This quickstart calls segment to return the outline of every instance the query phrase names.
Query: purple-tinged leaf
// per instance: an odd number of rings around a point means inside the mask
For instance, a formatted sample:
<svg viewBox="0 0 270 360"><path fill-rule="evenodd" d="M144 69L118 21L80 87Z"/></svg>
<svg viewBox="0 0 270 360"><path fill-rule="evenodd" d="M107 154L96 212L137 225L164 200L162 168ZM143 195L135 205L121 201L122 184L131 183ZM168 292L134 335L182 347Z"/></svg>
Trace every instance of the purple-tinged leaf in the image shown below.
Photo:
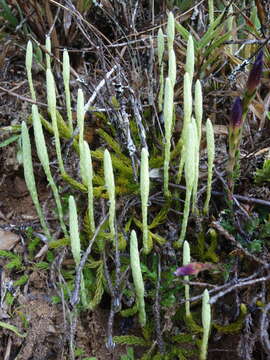
<svg viewBox="0 0 270 360"><path fill-rule="evenodd" d="M241 97L237 97L234 103L231 111L231 115L230 124L233 128L241 126L243 121L242 117L243 111L242 106L242 102L240 98Z"/></svg>
<svg viewBox="0 0 270 360"><path fill-rule="evenodd" d="M212 264L206 263L205 263L194 262L189 264L178 268L174 273L175 276L181 276L196 275L201 271L203 271L212 268L213 266Z"/></svg>
<svg viewBox="0 0 270 360"><path fill-rule="evenodd" d="M260 50L258 54L251 70L248 77L247 86L247 93L250 97L252 95L258 86L260 82L263 68L263 50Z"/></svg>

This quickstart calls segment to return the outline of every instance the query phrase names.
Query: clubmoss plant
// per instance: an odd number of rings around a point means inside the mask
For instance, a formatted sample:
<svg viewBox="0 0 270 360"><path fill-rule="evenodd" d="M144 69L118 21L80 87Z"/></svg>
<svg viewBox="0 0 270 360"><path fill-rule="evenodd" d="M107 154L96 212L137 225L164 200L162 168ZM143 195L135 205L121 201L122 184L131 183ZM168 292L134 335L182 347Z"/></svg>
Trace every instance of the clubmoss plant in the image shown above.
<svg viewBox="0 0 270 360"><path fill-rule="evenodd" d="M187 135L187 130L188 126L191 121L192 109L192 84L190 79L190 75L187 73L185 73L184 78L184 114L183 127L181 136L182 144L181 156L178 173L177 178L177 183L180 183L184 166L185 164L185 149L186 151L185 143L185 139Z"/></svg>
<svg viewBox="0 0 270 360"><path fill-rule="evenodd" d="M20 333L20 332L16 326L9 324L5 322L0 321L0 327L10 331L12 332L17 336L21 338L25 338L27 337L27 333Z"/></svg>
<svg viewBox="0 0 270 360"><path fill-rule="evenodd" d="M24 175L26 183L28 189L36 209L42 227L45 234L50 241L51 237L49 229L44 217L44 215L39 202L34 174L33 167L30 140L28 130L25 122L22 122L21 128L22 144L23 165L24 169Z"/></svg>
<svg viewBox="0 0 270 360"><path fill-rule="evenodd" d="M141 158L140 181L140 191L141 195L142 213L143 236L143 242L144 252L145 254L149 254L153 246L152 241L149 235L147 222L149 194L150 183L149 178L149 171L148 154L148 150L144 147L141 152Z"/></svg>
<svg viewBox="0 0 270 360"><path fill-rule="evenodd" d="M80 89L78 90L77 99L77 121L79 129L79 144L81 144L83 143L84 133L84 118L85 114L84 107L84 98L83 94L82 89Z"/></svg>
<svg viewBox="0 0 270 360"><path fill-rule="evenodd" d="M69 196L69 223L70 233L71 249L74 260L76 264L76 266L79 265L81 257L81 246L79 234L78 225L77 210L75 200L73 196Z"/></svg>
<svg viewBox="0 0 270 360"><path fill-rule="evenodd" d="M51 40L49 35L46 35L45 43L45 47L47 52L46 53L46 67L47 69L51 69L51 56L50 58L51 50Z"/></svg>
<svg viewBox="0 0 270 360"><path fill-rule="evenodd" d="M163 59L165 44L164 39L164 35L161 28L160 28L158 32L157 39L157 48L158 56L159 74L160 72L159 79L159 84L160 90L159 88L158 103L158 111L161 112L163 108L164 85L164 70Z"/></svg>
<svg viewBox="0 0 270 360"><path fill-rule="evenodd" d="M63 57L63 77L65 93L66 105L67 114L68 124L71 131L72 133L73 131L73 124L71 106L71 99L69 81L70 83L70 64L68 51L65 49L64 48Z"/></svg>
<svg viewBox="0 0 270 360"><path fill-rule="evenodd" d="M183 266L187 266L190 262L190 247L188 242L186 241L184 241L183 250ZM190 303L188 300L190 297L190 288L189 284L185 284L185 298L186 300L185 305L186 317L190 317L191 316L190 307ZM187 275L188 276L184 276L184 280L189 281L189 276Z"/></svg>
<svg viewBox="0 0 270 360"><path fill-rule="evenodd" d="M41 122L37 106L32 104L32 115L36 147L38 156L43 168L50 186L53 192L56 204L61 227L66 237L68 237L68 234L64 220L63 212L62 208L61 201L59 194L58 189L53 179L51 172L49 163L49 159L46 145Z"/></svg>
<svg viewBox="0 0 270 360"><path fill-rule="evenodd" d="M145 339L142 337L140 337L132 335L124 335L120 336L114 336L113 339L114 340L116 344L138 346L148 346L152 343L148 341L150 340Z"/></svg>
<svg viewBox="0 0 270 360"><path fill-rule="evenodd" d="M92 268L96 268L96 272L95 285L96 286L95 293L93 299L89 302L88 307L89 310L93 310L101 301L104 291L104 285L106 281L104 275L104 264L102 260L91 263Z"/></svg>
<svg viewBox="0 0 270 360"><path fill-rule="evenodd" d="M205 215L207 215L209 211L209 204L211 196L212 181L215 152L215 144L214 133L212 123L210 119L208 117L206 124L206 135L207 143L208 163L208 173L207 190L207 194L204 206L204 210L203 211Z"/></svg>
<svg viewBox="0 0 270 360"><path fill-rule="evenodd" d="M212 0L208 0L208 7L209 21L210 25L213 24L214 20L214 1Z"/></svg>
<svg viewBox="0 0 270 360"><path fill-rule="evenodd" d="M173 90L176 82L176 60L175 53L173 49L170 49L169 52L169 63L168 76L170 79L172 84Z"/></svg>
<svg viewBox="0 0 270 360"><path fill-rule="evenodd" d="M187 44L186 57L185 72L187 72L189 74L191 82L193 81L194 69L195 60L194 51L194 44L192 35L190 33Z"/></svg>
<svg viewBox="0 0 270 360"><path fill-rule="evenodd" d="M194 54L194 44L193 39L191 35L189 35L187 44L186 59L185 69L184 82L184 112L183 127L181 137L182 147L181 152L181 156L178 173L177 178L177 183L180 183L185 162L185 150L186 152L185 144L185 140L187 129L187 127L191 120L192 112L192 86L194 70L194 65L195 61Z"/></svg>
<svg viewBox="0 0 270 360"><path fill-rule="evenodd" d="M66 125L60 114L56 110L56 103L55 88L53 76L50 67L50 55L46 54L47 65L49 68L46 74L47 82L47 95L49 111L51 115L52 121L52 125L46 120L42 118L42 123L48 130L53 132L55 137L56 149L60 170L62 177L69 182L73 181L64 171L64 167L61 152L61 147L59 137L59 131L64 138L70 139L72 134L71 130ZM32 98L36 101L36 98L33 86L31 70L32 66L32 60L33 54L32 47L32 43L28 41L26 57L26 61L27 75ZM49 52L50 50L50 39L48 36L46 39L46 47ZM80 184L74 180L74 182L78 188L80 188ZM78 142L74 141L74 147L77 148L77 143ZM57 128L60 127L60 130Z"/></svg>
<svg viewBox="0 0 270 360"><path fill-rule="evenodd" d="M79 140L80 160L80 166L82 166L82 162L83 150L84 144L83 146L84 138L84 118L85 114L84 107L84 98L83 93L81 89L78 90L77 99L77 122L79 130ZM81 175L83 171L81 167Z"/></svg>
<svg viewBox="0 0 270 360"><path fill-rule="evenodd" d="M232 4L229 6L228 13L227 26L227 30L230 35L228 41L234 40L235 35L234 26L234 12ZM230 54L233 55L237 50L237 44L230 44L225 48L227 48Z"/></svg>
<svg viewBox="0 0 270 360"><path fill-rule="evenodd" d="M48 106L50 115L51 116L54 135L55 141L56 152L60 171L61 175L65 175L64 165L61 152L61 147L58 127L56 113L56 101L55 84L54 80L53 75L50 69L47 69L46 72L47 97Z"/></svg>
<svg viewBox="0 0 270 360"><path fill-rule="evenodd" d="M175 35L175 23L174 16L172 12L169 12L167 26L166 32L167 30L167 43L168 51L169 51L174 48L173 47Z"/></svg>
<svg viewBox="0 0 270 360"><path fill-rule="evenodd" d="M69 196L69 219L70 237L71 249L76 266L78 266L80 262L81 258L81 247L79 231L78 225L78 221L77 210L75 200L73 196ZM81 277L81 295L82 303L85 308L87 307L86 293L83 275Z"/></svg>
<svg viewBox="0 0 270 360"><path fill-rule="evenodd" d="M115 186L113 170L111 158L109 151L106 149L104 152L104 169L105 183L108 194L109 200L109 223L112 241L115 242Z"/></svg>
<svg viewBox="0 0 270 360"><path fill-rule="evenodd" d="M26 62L25 62L27 74L28 82L32 99L32 100L36 101L36 96L33 84L32 75L32 65L33 53L33 49L32 42L29 40L27 44L26 55Z"/></svg>
<svg viewBox="0 0 270 360"><path fill-rule="evenodd" d="M197 80L195 86L195 91L194 108L195 118L197 127L198 135L198 139L200 143L201 137L201 129L203 114L203 101L202 88L200 80Z"/></svg>
<svg viewBox="0 0 270 360"><path fill-rule="evenodd" d="M164 164L164 194L166 198L169 198L170 194L168 185L169 183L169 168L170 156L171 138L172 134L173 112L173 88L172 83L169 77L167 77L165 83L164 109L165 134L165 141Z"/></svg>
<svg viewBox="0 0 270 360"><path fill-rule="evenodd" d="M88 199L88 217L91 231L94 235L95 230L94 209L94 205L93 184L93 172L91 154L88 143L85 140L83 143L83 151L81 157L81 173L83 184L87 187Z"/></svg>
<svg viewBox="0 0 270 360"><path fill-rule="evenodd" d="M199 161L200 149L201 135L201 131L203 112L203 108L202 91L201 84L200 80L197 80L195 86L194 112L195 114L196 125L197 131L197 142L196 159L195 172L196 170L194 185L193 192L192 209L192 213L193 211L194 215L197 209L197 193L199 174Z"/></svg>
<svg viewBox="0 0 270 360"><path fill-rule="evenodd" d="M163 28L159 28L157 38L157 44L158 62L159 66L161 66L163 62L163 58L165 47L164 35L162 29Z"/></svg>
<svg viewBox="0 0 270 360"><path fill-rule="evenodd" d="M132 275L134 283L136 295L138 306L139 316L139 320L142 327L144 327L146 323L146 317L144 297L144 285L141 268L140 264L140 260L138 248L138 244L136 232L132 229L130 240L130 260Z"/></svg>
<svg viewBox="0 0 270 360"><path fill-rule="evenodd" d="M176 242L176 246L179 247L181 246L184 240L186 233L187 223L189 215L190 209L190 201L194 183L196 173L195 169L196 161L197 139L197 131L194 117L191 123L188 124L187 130L187 134L185 139L185 143L184 145L188 151L186 151L185 168L186 192L186 196L185 200L184 211L180 236L178 241Z"/></svg>
<svg viewBox="0 0 270 360"><path fill-rule="evenodd" d="M209 336L210 332L211 322L211 307L209 303L210 297L207 289L205 289L203 294L202 307L202 317L203 333L203 337L201 347L200 356L200 360L207 360L207 353Z"/></svg>
<svg viewBox="0 0 270 360"><path fill-rule="evenodd" d="M256 169L255 177L254 179L257 184L265 182L270 182L270 151L266 156L265 161L264 159L263 167L260 169Z"/></svg>
<svg viewBox="0 0 270 360"><path fill-rule="evenodd" d="M174 50L173 48L175 32L175 27L174 16L170 11L168 18L167 29L167 44L169 60L168 73L165 83L164 106L163 115L164 113L165 133L165 140L164 163L164 194L167 199L171 196L168 188L169 178L170 149L171 145L172 130L173 118L174 105L173 101L174 95L174 87L176 80L176 62Z"/></svg>
<svg viewBox="0 0 270 360"><path fill-rule="evenodd" d="M24 270L23 259L21 255L15 254L11 251L1 250L0 248L0 257L2 257L6 259L7 261L5 264L5 268L8 270L15 270L22 271Z"/></svg>

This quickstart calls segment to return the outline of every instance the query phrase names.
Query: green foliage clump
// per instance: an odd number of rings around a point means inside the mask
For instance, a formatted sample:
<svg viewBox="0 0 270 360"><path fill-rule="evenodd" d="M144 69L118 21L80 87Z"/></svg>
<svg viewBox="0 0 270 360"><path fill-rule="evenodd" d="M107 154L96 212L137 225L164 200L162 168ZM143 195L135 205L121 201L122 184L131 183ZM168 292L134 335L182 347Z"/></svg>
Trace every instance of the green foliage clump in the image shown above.
<svg viewBox="0 0 270 360"><path fill-rule="evenodd" d="M49 263L44 261L39 261L41 262L37 262L35 265L38 269L43 270L48 270L50 269L50 265Z"/></svg>
<svg viewBox="0 0 270 360"><path fill-rule="evenodd" d="M94 268L95 267L97 266L97 267L95 283L95 291L93 299L92 299L88 305L89 310L93 310L100 302L102 298L104 291L104 285L105 281L104 276L104 265L102 261L100 261L96 264L92 264Z"/></svg>
<svg viewBox="0 0 270 360"><path fill-rule="evenodd" d="M192 333L197 334L203 333L203 328L196 323L191 314L190 315L185 317L185 320L187 327Z"/></svg>
<svg viewBox="0 0 270 360"><path fill-rule="evenodd" d="M25 284L28 280L29 276L28 278L28 275L25 274L23 275L18 279L15 281L13 285L16 287L17 286L21 286Z"/></svg>
<svg viewBox="0 0 270 360"><path fill-rule="evenodd" d="M7 259L9 261L5 264L5 268L11 270L23 270L24 268L23 264L22 263L22 258L20 255L14 254L14 253L10 251L0 250L0 257L3 257Z"/></svg>
<svg viewBox="0 0 270 360"><path fill-rule="evenodd" d="M28 248L29 256L32 259L34 257L34 253L35 253L40 242L40 239L37 237L32 238L34 237L29 233L27 233L29 239L30 237L29 242L27 248Z"/></svg>
<svg viewBox="0 0 270 360"><path fill-rule="evenodd" d="M129 348L128 346L126 355L121 355L120 360L135 360L134 355L134 349L130 347Z"/></svg>
<svg viewBox="0 0 270 360"><path fill-rule="evenodd" d="M216 328L220 333L227 334L231 334L239 332L242 328L244 324L244 322L247 312L247 308L245 304L241 304L240 307L240 313L236 321L227 325L220 325L215 322L213 324L214 328Z"/></svg>
<svg viewBox="0 0 270 360"><path fill-rule="evenodd" d="M263 167L262 169L257 169L255 175L255 183L260 184L261 184L264 182L270 182L270 160L268 159L267 158L264 162Z"/></svg>
<svg viewBox="0 0 270 360"><path fill-rule="evenodd" d="M113 337L113 341L118 344L125 345L134 345L145 346L149 346L150 344L148 341L143 338L137 336L129 335L125 335L121 336L115 336Z"/></svg>
<svg viewBox="0 0 270 360"><path fill-rule="evenodd" d="M135 302L134 306L133 306L130 308L122 310L120 313L122 317L129 317L135 315L138 311L138 304L136 303Z"/></svg>
<svg viewBox="0 0 270 360"><path fill-rule="evenodd" d="M216 231L213 229L209 229L210 244L208 244L208 238L204 232L199 233L197 237L197 244L196 251L201 262L202 261L211 261L215 263L219 262L219 258L217 254L218 238Z"/></svg>

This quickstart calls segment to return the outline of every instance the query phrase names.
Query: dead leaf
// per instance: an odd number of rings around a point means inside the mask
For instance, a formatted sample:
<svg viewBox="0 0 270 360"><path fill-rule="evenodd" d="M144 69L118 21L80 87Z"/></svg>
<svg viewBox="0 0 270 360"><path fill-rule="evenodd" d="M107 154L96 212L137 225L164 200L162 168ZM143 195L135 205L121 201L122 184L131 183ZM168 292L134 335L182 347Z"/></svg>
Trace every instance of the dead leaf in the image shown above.
<svg viewBox="0 0 270 360"><path fill-rule="evenodd" d="M1 229L0 230L0 250L4 250L9 251L17 244L20 239L18 235L10 231L5 231Z"/></svg>

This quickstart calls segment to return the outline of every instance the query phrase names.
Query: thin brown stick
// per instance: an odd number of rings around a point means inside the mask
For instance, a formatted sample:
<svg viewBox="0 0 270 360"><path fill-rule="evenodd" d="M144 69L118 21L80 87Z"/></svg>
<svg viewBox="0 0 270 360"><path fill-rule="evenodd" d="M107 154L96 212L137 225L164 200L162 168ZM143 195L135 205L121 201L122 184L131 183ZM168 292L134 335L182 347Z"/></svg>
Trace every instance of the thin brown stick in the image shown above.
<svg viewBox="0 0 270 360"><path fill-rule="evenodd" d="M228 293L238 288L240 288L256 284L257 283L268 281L270 279L270 275L268 275L268 276L250 280L249 281L241 282L243 281L236 283L236 284L221 292L212 297L211 297L209 302L210 304L214 304L219 298L223 297ZM270 347L269 348L270 350Z"/></svg>
<svg viewBox="0 0 270 360"><path fill-rule="evenodd" d="M13 90L6 89L1 86L0 85L0 90L12 96L16 97L21 100L27 102L32 103L30 104L35 104L42 107L46 107L47 109L48 105L47 104L35 101L30 98L25 97L12 91ZM59 109L63 109L58 107L57 107Z"/></svg>
<svg viewBox="0 0 270 360"><path fill-rule="evenodd" d="M241 195L234 194L233 197L234 198L241 201L265 206L270 207L270 201L259 199L252 197L245 196ZM169 183L169 186L173 188L177 188L185 191L186 189L186 187L185 186L172 183ZM226 195L224 192L212 191L211 194L215 196L224 197L226 197ZM160 179L153 179L158 182L162 182L162 180Z"/></svg>
<svg viewBox="0 0 270 360"><path fill-rule="evenodd" d="M224 294L228 292L227 290L230 289L231 292L235 289L235 285L239 285L240 284L243 286L252 284L258 282L256 278L263 270L266 270L270 268L269 263L266 268L260 268L259 270L248 277L238 279L238 281L235 279L225 284L218 286L214 286L214 288L208 291L210 295L214 293L219 292L219 294ZM184 303L187 301L194 302L203 298L203 294L201 294L188 299L186 299L180 300L180 304ZM260 282L265 280L265 278L257 278L262 280L258 281ZM192 282L185 282L189 284ZM182 282L185 283L184 279ZM210 284L207 285L210 286Z"/></svg>

